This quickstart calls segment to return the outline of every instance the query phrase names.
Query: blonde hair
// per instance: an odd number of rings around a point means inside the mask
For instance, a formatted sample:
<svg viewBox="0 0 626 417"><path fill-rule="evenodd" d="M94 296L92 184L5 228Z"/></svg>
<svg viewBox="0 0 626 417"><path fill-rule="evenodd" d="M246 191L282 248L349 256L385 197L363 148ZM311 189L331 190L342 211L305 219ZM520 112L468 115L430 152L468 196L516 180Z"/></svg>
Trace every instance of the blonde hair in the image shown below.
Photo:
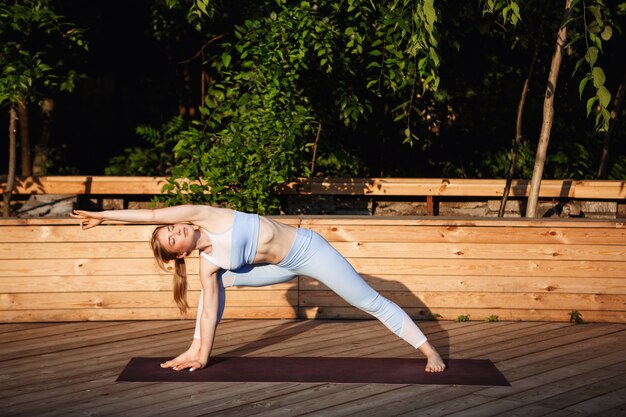
<svg viewBox="0 0 626 417"><path fill-rule="evenodd" d="M177 254L167 251L161 244L157 237L158 233L164 226L159 226L153 231L150 242L153 252L158 264L164 271L169 272L166 266L170 261L174 261L173 290L173 297L182 315L186 314L189 307L186 297L188 284L187 283L186 266L184 258L177 258Z"/></svg>

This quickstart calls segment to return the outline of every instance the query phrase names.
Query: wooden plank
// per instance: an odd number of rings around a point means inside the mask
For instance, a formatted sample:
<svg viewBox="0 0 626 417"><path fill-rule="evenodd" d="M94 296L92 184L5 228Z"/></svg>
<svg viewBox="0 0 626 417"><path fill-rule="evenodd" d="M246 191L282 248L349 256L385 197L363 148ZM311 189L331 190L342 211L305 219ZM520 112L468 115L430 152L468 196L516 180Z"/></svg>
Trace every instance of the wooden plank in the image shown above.
<svg viewBox="0 0 626 417"><path fill-rule="evenodd" d="M400 259L383 262L379 259L357 258L347 259L359 273L373 275L379 274L436 275L464 276L481 275L493 275L514 277L545 276L600 277L622 278L626 269L626 262L608 261L597 262L587 261L557 261L535 260L509 260L505 262L494 260L452 259L443 263L435 259ZM0 262L0 276L4 270L2 260Z"/></svg>
<svg viewBox="0 0 626 417"><path fill-rule="evenodd" d="M516 293L520 292L545 293L614 294L626 294L626 278L579 278L552 276L538 277L525 277L521 279L517 279L506 276L479 276L465 277L438 275L382 275L362 275L368 284L379 291L422 291L427 290L433 292L439 291L446 292L498 292ZM298 285L300 291L317 290L330 290L325 285L316 280L306 277L301 277ZM0 291L2 287L2 282L0 278Z"/></svg>
<svg viewBox="0 0 626 417"><path fill-rule="evenodd" d="M566 218L562 219L542 218L523 218L447 217L401 216L325 216L307 215L300 218L302 227L311 228L315 226L379 226L443 226L443 229L453 230L463 227L500 227L523 228L553 228L574 229L578 228L609 229L625 229L626 225L623 220L589 219L582 219Z"/></svg>
<svg viewBox="0 0 626 417"><path fill-rule="evenodd" d="M109 309L95 308L65 309L60 308L45 310L0 310L0 323L7 323L58 322L128 320L174 320L181 319L181 315L176 307L145 308L119 308ZM223 319L290 319L297 318L297 310L292 307L273 306L269 307L256 307L252 306L242 307L236 307L226 304ZM191 310L188 314L182 318L191 319L195 316L195 310ZM173 302L165 305L173 306Z"/></svg>
<svg viewBox="0 0 626 417"><path fill-rule="evenodd" d="M128 225L124 226L114 225L106 225L85 231L80 229L76 223L72 225L52 226L37 225L27 226L2 226L2 232L0 235L0 242L6 243L33 242L61 242L65 243L76 242L80 243L85 242L98 242L102 241L121 242L142 242L148 244L154 226L140 226Z"/></svg>
<svg viewBox="0 0 626 417"><path fill-rule="evenodd" d="M362 275L368 284L379 291L415 291L472 292L545 293L616 294L626 294L626 278L581 278L559 277L525 277L521 279L513 279L507 276L477 276L467 277L436 275L382 275ZM172 287L172 277L168 274L154 275L66 276L0 277L0 293L19 293L40 292L51 293L69 291L78 292L101 291L107 292L130 291L170 291ZM302 291L313 290L330 290L317 280L302 276L299 282L296 278L289 282L263 287L236 287L226 289L228 295L232 291L253 291L298 289ZM188 279L189 290L200 291L199 276L189 274Z"/></svg>
<svg viewBox="0 0 626 417"><path fill-rule="evenodd" d="M33 293L40 292L44 293L71 292L111 292L172 291L172 274L161 273L153 275L119 275L77 276L73 275L65 276L56 276L0 277L0 293ZM226 287L227 295L232 291L253 291L297 289L297 279L288 282L262 287ZM192 291L199 291L201 287L199 276L195 274L188 274L188 288Z"/></svg>
<svg viewBox="0 0 626 417"><path fill-rule="evenodd" d="M153 257L152 250L147 242L111 242L104 241L100 242L83 242L79 243L69 242L22 242L0 243L0 259L62 259L81 258L85 257L90 258L149 258ZM198 256L195 252L192 257Z"/></svg>
<svg viewBox="0 0 626 417"><path fill-rule="evenodd" d="M626 229L616 228L527 228L501 227L464 227L452 225L448 226L422 226L416 227L396 225L392 227L383 225L361 225L357 226L347 225L343 222L332 225L302 225L319 233L330 242L394 242L400 244L415 242L420 243L466 243L509 244L513 242L520 244L552 244L556 245L565 244L622 245L626 240Z"/></svg>
<svg viewBox="0 0 626 417"><path fill-rule="evenodd" d="M66 309L100 308L104 309L123 308L156 308L172 304L172 294L168 292L158 292L145 291L141 292L90 292L84 293L70 292L56 293L53 298L47 293L5 294L0 294L0 310L31 310L52 309L62 307ZM297 290L276 291L268 290L258 291L250 290L248 291L233 291L228 294L228 305L236 307L268 307L272 306L281 307L297 306L298 297ZM198 291L192 291L187 294L190 307L195 307L199 296Z"/></svg>
<svg viewBox="0 0 626 417"><path fill-rule="evenodd" d="M403 292L394 292L380 291L381 295L395 302L401 307L427 307L433 309L452 305L458 308L480 308L497 310L501 308L522 309L558 309L571 310L578 309L619 311L626 302L626 295L564 294L554 294L522 293L511 294L505 293L467 293L419 292L415 293ZM328 306L348 307L350 305L332 291L301 291L299 303L302 307Z"/></svg>
<svg viewBox="0 0 626 417"><path fill-rule="evenodd" d="M515 277L544 276L599 277L622 278L626 269L626 262L610 261L510 260L504 262L497 260L452 259L444 263L437 259L387 259L349 258L348 260L359 273L370 275L388 274L397 275L417 275L480 276L491 275ZM134 258L84 259L66 259L0 260L0 277L39 276L64 276L113 275L122 273L132 275L155 275L167 272L161 270L153 259ZM198 274L198 262L187 262L187 270L190 275ZM172 270L172 266L168 264L167 269Z"/></svg>
<svg viewBox="0 0 626 417"><path fill-rule="evenodd" d="M167 183L167 177L126 177L104 176L46 176L42 177L17 177L13 194L138 194L161 194L162 187ZM3 192L6 185L6 177L0 178L0 189Z"/></svg>
<svg viewBox="0 0 626 417"><path fill-rule="evenodd" d="M502 196L506 180L494 179L426 179L404 178L334 178L332 179L302 179L285 185L279 188L279 194L352 195L391 196L438 196L461 197L487 197L498 198ZM625 181L598 181L588 180L584 181L566 180L543 180L540 192L540 197L547 198L557 198L622 199L626 198ZM529 180L514 180L511 186L510 197L527 197L529 190Z"/></svg>
<svg viewBox="0 0 626 417"><path fill-rule="evenodd" d="M303 178L279 187L278 194L358 195L379 196L458 196L502 197L505 181L500 179L394 178L357 178L307 179ZM125 177L103 176L49 176L45 177L17 177L14 194L111 194L150 195L162 193L162 188L167 182L167 177ZM624 181L598 180L543 180L539 197L559 198L626 199L626 186ZM527 197L529 188L529 180L513 180L510 197ZM0 193L6 185L6 177L0 177Z"/></svg>
<svg viewBox="0 0 626 417"><path fill-rule="evenodd" d="M487 308L458 308L454 306L447 306L438 308L424 307L404 307L403 309L413 320L430 320L435 313L439 320L455 320L460 316L469 316L470 320L483 321L493 315L497 316L498 320L521 321L544 321L569 322L571 310L537 309ZM300 307L298 317L309 319L358 319L372 319L368 314L354 307L320 306L313 307ZM586 322L626 323L626 314L623 310L615 311L602 311L581 309L577 308Z"/></svg>
<svg viewBox="0 0 626 417"><path fill-rule="evenodd" d="M575 245L571 244L557 246L550 244L520 244L514 243L497 245L476 243L419 243L407 242L399 245L395 242L360 242L333 242L333 246L345 257L352 258L417 258L440 259L546 259L573 260L599 260L610 261L622 259L626 259L626 245Z"/></svg>
<svg viewBox="0 0 626 417"><path fill-rule="evenodd" d="M549 259L572 260L609 260L626 259L626 245L560 245L518 244L514 243L502 245L465 243L417 243L409 242L399 245L394 242L333 242L333 246L345 257L360 258L418 258L441 259ZM146 242L95 242L68 243L62 242L22 242L0 243L0 259L42 259L97 258L153 258L152 250ZM197 258L195 251L189 258Z"/></svg>

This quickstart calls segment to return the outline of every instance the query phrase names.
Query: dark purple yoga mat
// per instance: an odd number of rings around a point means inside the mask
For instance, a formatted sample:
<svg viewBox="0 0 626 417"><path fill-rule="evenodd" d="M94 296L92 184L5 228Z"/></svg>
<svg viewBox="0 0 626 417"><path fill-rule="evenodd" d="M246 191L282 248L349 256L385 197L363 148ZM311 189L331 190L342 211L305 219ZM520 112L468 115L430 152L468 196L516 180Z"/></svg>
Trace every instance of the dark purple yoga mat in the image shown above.
<svg viewBox="0 0 626 417"><path fill-rule="evenodd" d="M118 378L117 382L290 382L313 383L361 383L408 384L476 385L495 386L510 386L510 384L490 360L453 359L446 361L447 369L442 373L428 373L424 371L426 361L422 359L384 358L309 357L211 357L209 367L191 372L187 370L177 371L161 368L160 364L169 358L132 358Z"/></svg>

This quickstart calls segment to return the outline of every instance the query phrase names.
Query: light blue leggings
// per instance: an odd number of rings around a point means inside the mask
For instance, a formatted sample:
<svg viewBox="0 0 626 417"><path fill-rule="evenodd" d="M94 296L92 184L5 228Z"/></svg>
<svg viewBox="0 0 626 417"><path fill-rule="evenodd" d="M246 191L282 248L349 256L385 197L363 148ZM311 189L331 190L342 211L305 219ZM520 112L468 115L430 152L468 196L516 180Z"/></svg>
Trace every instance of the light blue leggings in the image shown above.
<svg viewBox="0 0 626 417"><path fill-rule="evenodd" d="M233 271L223 271L218 275L220 291L220 303L218 317L218 323L224 310L225 298L224 281L228 281L228 285L258 287L276 284L288 281L299 275L304 275L320 281L350 304L374 316L393 332L416 348L428 340L406 313L397 305L381 295L369 286L344 257L340 254L322 237L317 233L307 229L298 229L296 240L286 258L277 265L248 265ZM194 338L200 338L199 325L199 317L202 310L202 295L201 293Z"/></svg>

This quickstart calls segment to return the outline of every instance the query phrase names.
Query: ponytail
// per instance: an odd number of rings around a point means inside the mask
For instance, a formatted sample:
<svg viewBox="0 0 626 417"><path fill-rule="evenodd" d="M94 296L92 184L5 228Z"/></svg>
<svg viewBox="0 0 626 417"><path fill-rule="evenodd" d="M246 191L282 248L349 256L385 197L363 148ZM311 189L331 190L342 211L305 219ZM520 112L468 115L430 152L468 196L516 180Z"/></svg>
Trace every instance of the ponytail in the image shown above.
<svg viewBox="0 0 626 417"><path fill-rule="evenodd" d="M182 315L186 314L189 307L186 297L188 285L187 283L186 266L184 258L177 258L176 255L171 253L164 249L157 238L158 231L166 226L159 226L153 231L150 242L154 255L160 268L167 272L170 272L165 265L171 261L174 261L173 290L174 299Z"/></svg>
<svg viewBox="0 0 626 417"><path fill-rule="evenodd" d="M174 299L177 304L181 314L185 315L189 307L186 297L188 285L187 281L186 272L186 266L184 258L176 258L175 261L175 269L173 279L173 293Z"/></svg>

